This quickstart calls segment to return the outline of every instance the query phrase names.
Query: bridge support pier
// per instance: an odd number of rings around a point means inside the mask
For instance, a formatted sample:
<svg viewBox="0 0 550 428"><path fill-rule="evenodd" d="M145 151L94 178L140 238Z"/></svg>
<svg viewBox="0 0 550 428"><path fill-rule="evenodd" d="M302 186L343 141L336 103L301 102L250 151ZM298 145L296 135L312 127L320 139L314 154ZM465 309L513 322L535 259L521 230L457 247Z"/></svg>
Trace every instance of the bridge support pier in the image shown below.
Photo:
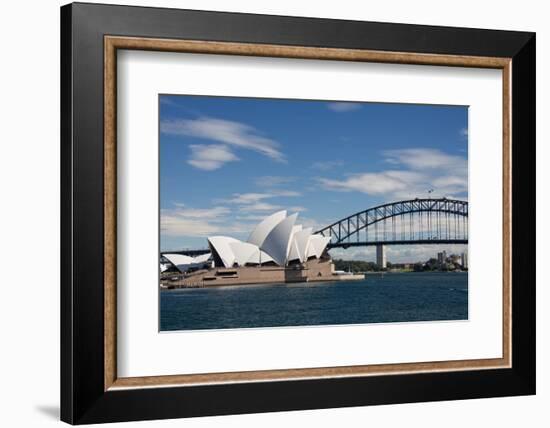
<svg viewBox="0 0 550 428"><path fill-rule="evenodd" d="M382 244L378 244L377 246L376 244L376 263L379 268L381 268L385 269L387 266L386 250L386 246Z"/></svg>

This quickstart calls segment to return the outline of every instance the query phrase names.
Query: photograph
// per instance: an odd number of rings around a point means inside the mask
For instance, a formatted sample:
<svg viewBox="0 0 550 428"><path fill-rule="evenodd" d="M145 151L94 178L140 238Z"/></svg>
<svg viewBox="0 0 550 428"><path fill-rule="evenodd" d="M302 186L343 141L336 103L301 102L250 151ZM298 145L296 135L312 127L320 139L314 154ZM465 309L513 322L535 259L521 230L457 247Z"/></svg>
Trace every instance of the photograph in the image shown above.
<svg viewBox="0 0 550 428"><path fill-rule="evenodd" d="M159 288L159 331L289 327L468 320L468 106L215 96L160 94L158 98L159 118L159 284L150 284Z"/></svg>

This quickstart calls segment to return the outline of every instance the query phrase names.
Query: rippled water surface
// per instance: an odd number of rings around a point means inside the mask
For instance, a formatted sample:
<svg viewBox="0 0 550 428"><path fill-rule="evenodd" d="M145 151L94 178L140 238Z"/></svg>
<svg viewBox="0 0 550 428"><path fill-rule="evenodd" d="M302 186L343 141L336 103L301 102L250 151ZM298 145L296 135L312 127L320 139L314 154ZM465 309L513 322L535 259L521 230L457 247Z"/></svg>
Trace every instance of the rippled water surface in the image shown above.
<svg viewBox="0 0 550 428"><path fill-rule="evenodd" d="M160 295L160 329L164 331L175 330L216 329L262 327L323 325L446 320L464 320L468 318L468 273L401 273L367 274L365 281L342 281L326 283L310 283L234 286L195 289L161 290Z"/></svg>

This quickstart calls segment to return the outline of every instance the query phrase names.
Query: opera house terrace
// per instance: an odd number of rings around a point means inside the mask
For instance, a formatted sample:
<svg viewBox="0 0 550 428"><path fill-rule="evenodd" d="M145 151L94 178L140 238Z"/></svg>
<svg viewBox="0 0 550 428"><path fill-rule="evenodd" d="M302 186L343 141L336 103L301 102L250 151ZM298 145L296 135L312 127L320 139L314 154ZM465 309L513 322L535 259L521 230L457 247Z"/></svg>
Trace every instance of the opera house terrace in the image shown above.
<svg viewBox="0 0 550 428"><path fill-rule="evenodd" d="M285 210L275 213L264 219L254 228L246 242L228 236L213 236L208 238L209 253L194 257L173 253L164 253L161 265L161 288L177 288L234 285L347 280L364 279L364 275L354 275L334 271L334 265L326 248L331 238L312 233L312 228L304 228L296 223L298 213L288 216ZM176 271L176 274L168 274L169 271Z"/></svg>

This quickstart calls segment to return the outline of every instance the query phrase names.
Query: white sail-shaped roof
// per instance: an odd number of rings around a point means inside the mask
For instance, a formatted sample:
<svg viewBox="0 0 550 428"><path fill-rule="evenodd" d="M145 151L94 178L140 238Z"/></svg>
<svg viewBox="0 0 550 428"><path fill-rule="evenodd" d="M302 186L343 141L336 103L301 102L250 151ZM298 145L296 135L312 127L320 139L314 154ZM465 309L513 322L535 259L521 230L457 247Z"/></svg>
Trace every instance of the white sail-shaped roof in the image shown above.
<svg viewBox="0 0 550 428"><path fill-rule="evenodd" d="M230 245L232 243L237 243L242 242L234 238L223 236L216 236L212 237L208 237L208 241L210 245L220 258L225 267L233 267L235 260L235 255Z"/></svg>
<svg viewBox="0 0 550 428"><path fill-rule="evenodd" d="M197 264L197 261L192 257L184 255L178 254L162 254L168 260L181 272L185 272L191 267Z"/></svg>
<svg viewBox="0 0 550 428"><path fill-rule="evenodd" d="M303 229L301 225L296 225L297 213L286 218L287 211L283 210L275 213L268 217L258 224L249 237L248 242L244 242L231 237L219 236L209 237L208 241L213 253L215 262L228 268L235 266L233 265L244 266L248 264L262 264L272 261L281 266L286 266L289 261L298 260L303 263L310 257L320 258L328 245L330 238L319 235L312 235L312 228ZM205 255L192 259L187 262L206 262L212 255Z"/></svg>
<svg viewBox="0 0 550 428"><path fill-rule="evenodd" d="M194 257L195 262L198 263L202 263L207 261L211 258L212 254L211 253L208 253L204 254Z"/></svg>
<svg viewBox="0 0 550 428"><path fill-rule="evenodd" d="M259 254L259 249L256 245L245 242L238 241L240 242L233 242L229 243L229 246L233 252L235 258L234 262L235 262L240 266L244 266L255 254Z"/></svg>
<svg viewBox="0 0 550 428"><path fill-rule="evenodd" d="M312 233L313 228L306 228L294 234L293 239L296 250L300 261L303 262L307 260L307 252L309 247L310 237Z"/></svg>
<svg viewBox="0 0 550 428"><path fill-rule="evenodd" d="M163 254L163 256L176 266L178 265L189 264L193 263L194 261L193 257L188 256L180 254Z"/></svg>
<svg viewBox="0 0 550 428"><path fill-rule="evenodd" d="M286 218L287 212L286 210L282 210L271 215L263 220L257 225L248 238L248 242L257 246L261 247L269 233L271 232L274 227Z"/></svg>
<svg viewBox="0 0 550 428"><path fill-rule="evenodd" d="M296 234L302 230L302 225L296 225L293 227L292 234L290 240L290 247L288 257L288 261L294 260L298 260L302 261L301 259L295 239Z"/></svg>
<svg viewBox="0 0 550 428"><path fill-rule="evenodd" d="M302 261L299 252L296 242L292 237L291 239L290 248L288 257L288 261L297 260Z"/></svg>
<svg viewBox="0 0 550 428"><path fill-rule="evenodd" d="M248 259L247 263L254 264L263 264L272 261L274 261L272 257L271 257L266 253L258 248L257 248L256 252Z"/></svg>
<svg viewBox="0 0 550 428"><path fill-rule="evenodd" d="M314 256L320 258L329 242L331 238L316 234L317 235L311 235L309 239L309 246L307 254L307 258Z"/></svg>
<svg viewBox="0 0 550 428"><path fill-rule="evenodd" d="M276 263L280 266L285 266L287 262L289 253L292 234L294 224L298 215L297 213L286 218L273 227L260 247L260 249L264 251L271 256Z"/></svg>

